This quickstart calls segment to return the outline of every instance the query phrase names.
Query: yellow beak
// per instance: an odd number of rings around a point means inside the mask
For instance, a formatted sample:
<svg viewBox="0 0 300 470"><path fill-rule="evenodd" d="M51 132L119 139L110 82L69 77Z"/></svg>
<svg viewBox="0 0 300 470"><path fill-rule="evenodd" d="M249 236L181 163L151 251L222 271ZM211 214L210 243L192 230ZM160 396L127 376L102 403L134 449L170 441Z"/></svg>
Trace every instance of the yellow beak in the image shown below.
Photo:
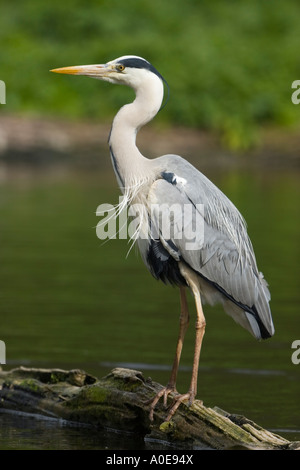
<svg viewBox="0 0 300 470"><path fill-rule="evenodd" d="M95 65L74 66L58 68L49 71L57 73L66 74L83 75L97 78L101 78L107 76L108 73L112 71L110 67L105 64L93 64Z"/></svg>

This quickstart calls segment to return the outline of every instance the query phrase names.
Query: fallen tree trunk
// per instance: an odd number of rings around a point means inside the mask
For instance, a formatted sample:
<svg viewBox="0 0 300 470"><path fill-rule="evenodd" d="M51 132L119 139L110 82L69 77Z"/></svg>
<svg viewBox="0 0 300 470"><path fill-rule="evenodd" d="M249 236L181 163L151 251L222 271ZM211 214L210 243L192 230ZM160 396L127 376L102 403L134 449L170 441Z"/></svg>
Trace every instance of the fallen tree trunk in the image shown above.
<svg viewBox="0 0 300 470"><path fill-rule="evenodd" d="M200 448L221 449L243 448L248 449L294 449L300 446L299 442L291 442L262 428L245 417L231 414L217 408L207 408L196 400L190 407L182 403L170 422L165 422L166 411L160 402L155 410L153 423L149 419L149 406L147 402L161 389L161 385L143 377L142 372L120 368L113 369L105 378L97 379L81 370L39 369L21 367L7 371L0 371L0 408L33 413L83 424L135 433L149 441L153 439L171 444L177 448L192 449Z"/></svg>

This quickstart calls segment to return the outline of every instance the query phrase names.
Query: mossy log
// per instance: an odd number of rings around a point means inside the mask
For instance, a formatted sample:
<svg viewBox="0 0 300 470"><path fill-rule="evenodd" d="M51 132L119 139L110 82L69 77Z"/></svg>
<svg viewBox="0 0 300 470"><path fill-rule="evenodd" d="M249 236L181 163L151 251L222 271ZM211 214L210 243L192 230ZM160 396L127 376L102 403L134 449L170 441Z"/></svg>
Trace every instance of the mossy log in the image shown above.
<svg viewBox="0 0 300 470"><path fill-rule="evenodd" d="M300 446L300 442L291 442L266 430L244 417L228 413L216 407L212 409L204 406L197 400L190 406L182 403L170 422L165 422L167 412L161 402L155 410L153 423L149 418L149 406L147 402L163 387L149 378L145 379L140 371L121 368L114 369L102 379L98 379L81 370L39 369L21 367L8 371L0 371L0 407L18 412L27 412L97 427L115 429L121 431L135 433L145 438L149 442L154 439L167 443L177 448L192 449L202 448L213 449L294 449Z"/></svg>

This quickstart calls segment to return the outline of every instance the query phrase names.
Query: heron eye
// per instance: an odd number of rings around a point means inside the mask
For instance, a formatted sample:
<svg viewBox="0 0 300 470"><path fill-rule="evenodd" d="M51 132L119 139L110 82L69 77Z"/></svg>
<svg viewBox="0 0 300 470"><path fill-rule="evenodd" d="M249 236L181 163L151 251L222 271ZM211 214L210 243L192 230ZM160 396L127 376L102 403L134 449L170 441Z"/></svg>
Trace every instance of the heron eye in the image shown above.
<svg viewBox="0 0 300 470"><path fill-rule="evenodd" d="M117 71L121 72L124 71L125 67L123 64L120 64L116 66Z"/></svg>

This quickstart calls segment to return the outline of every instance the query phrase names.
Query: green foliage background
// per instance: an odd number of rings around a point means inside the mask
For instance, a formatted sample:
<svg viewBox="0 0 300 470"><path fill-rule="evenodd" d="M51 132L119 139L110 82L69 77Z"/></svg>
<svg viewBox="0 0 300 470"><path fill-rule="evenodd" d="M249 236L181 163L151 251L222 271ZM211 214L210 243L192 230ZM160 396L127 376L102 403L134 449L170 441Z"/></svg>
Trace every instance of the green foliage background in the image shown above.
<svg viewBox="0 0 300 470"><path fill-rule="evenodd" d="M0 29L1 56L0 77L7 84L7 106L0 111L108 120L126 100L126 92L118 87L108 93L107 85L83 77L59 77L49 73L49 69L62 66L104 62L125 54L141 55L151 61L167 80L171 89L171 99L159 119L165 123L208 129L221 133L231 147L246 146L255 140L256 129L263 124L281 126L299 123L299 109L291 103L291 83L300 78L299 29L300 5L299 0L213 0L129 0L125 1L115 0L50 0L25 0L19 3L3 0L1 4Z"/></svg>

